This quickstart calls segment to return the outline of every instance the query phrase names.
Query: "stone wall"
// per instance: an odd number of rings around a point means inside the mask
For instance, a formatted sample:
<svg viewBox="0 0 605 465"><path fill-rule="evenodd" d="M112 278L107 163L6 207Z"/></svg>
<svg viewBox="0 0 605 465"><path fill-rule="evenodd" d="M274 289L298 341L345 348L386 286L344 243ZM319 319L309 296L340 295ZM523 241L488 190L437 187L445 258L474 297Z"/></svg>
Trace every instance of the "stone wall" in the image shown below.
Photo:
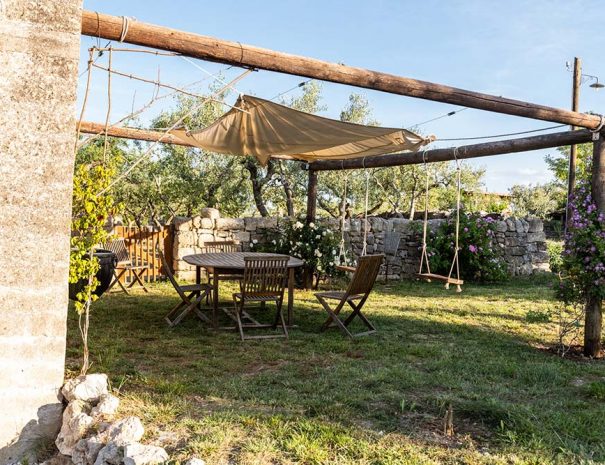
<svg viewBox="0 0 605 465"><path fill-rule="evenodd" d="M79 59L81 0L1 0L0 5L0 143L0 222L2 226L0 244L0 464L10 463L26 450L33 451L44 446L48 437L56 436L62 409L57 392L63 383L66 336L67 286L69 258L72 179L74 157L77 74Z"/></svg>
<svg viewBox="0 0 605 465"><path fill-rule="evenodd" d="M196 218L176 218L175 223L174 254L174 266L178 276L183 279L194 279L194 268L184 262L182 258L186 255L200 252L205 241L233 239L241 242L243 250L250 250L250 241L264 242L267 230L281 229L288 218L247 218L239 219L194 217ZM496 237L497 242L504 250L504 256L512 275L529 275L536 270L548 270L548 256L546 250L546 241L542 221L536 218L524 219L508 219L496 221L497 230ZM384 239L386 231L395 231L401 233L401 241L396 255L386 257L389 261L389 274L393 277L405 277L417 272L420 256L421 232L422 222L403 219L385 219L371 216L368 220L369 229L367 235L367 253L384 252ZM356 255L360 255L363 244L363 220L353 219L345 222L345 238L349 249ZM339 231L338 220L323 220L325 224L334 231ZM429 227L435 229L445 220L429 220Z"/></svg>

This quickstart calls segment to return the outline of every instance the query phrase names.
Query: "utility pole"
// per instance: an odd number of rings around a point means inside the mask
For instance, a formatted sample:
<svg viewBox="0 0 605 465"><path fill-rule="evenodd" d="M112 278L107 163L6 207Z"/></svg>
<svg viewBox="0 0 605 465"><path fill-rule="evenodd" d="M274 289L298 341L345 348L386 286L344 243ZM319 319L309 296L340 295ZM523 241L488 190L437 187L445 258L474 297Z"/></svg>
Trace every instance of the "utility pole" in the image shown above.
<svg viewBox="0 0 605 465"><path fill-rule="evenodd" d="M567 205L565 217L566 225L569 225L570 221L570 211L569 198L575 189L576 175L577 149L577 145L570 145L570 151L568 175ZM574 61L573 75L572 96L572 111L578 111L579 105L579 98L582 73L581 68L581 59L575 56ZM577 126L571 126L571 130L576 130Z"/></svg>

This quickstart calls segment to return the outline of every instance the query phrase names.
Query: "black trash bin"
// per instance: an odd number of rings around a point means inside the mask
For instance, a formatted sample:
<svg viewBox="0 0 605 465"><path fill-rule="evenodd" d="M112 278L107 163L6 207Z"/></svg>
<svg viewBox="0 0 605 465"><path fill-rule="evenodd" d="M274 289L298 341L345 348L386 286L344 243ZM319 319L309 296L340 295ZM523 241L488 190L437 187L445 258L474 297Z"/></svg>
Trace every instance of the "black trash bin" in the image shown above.
<svg viewBox="0 0 605 465"><path fill-rule="evenodd" d="M96 276L99 282L98 287L93 292L95 295L100 296L108 289L112 281L115 268L117 264L117 257L115 253L109 250L102 249L98 249L92 254L99 259L100 268ZM84 287L86 283L86 279L83 279L78 282L69 284L69 298L72 300L76 300L76 296ZM84 257L88 257L87 253Z"/></svg>

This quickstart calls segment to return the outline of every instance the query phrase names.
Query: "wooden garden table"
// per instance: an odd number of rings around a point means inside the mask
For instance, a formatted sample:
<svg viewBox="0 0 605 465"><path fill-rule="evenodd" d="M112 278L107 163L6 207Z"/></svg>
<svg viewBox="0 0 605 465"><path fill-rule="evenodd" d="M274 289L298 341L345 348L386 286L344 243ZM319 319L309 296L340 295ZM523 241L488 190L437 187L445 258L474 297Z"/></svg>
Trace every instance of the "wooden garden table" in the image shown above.
<svg viewBox="0 0 605 465"><path fill-rule="evenodd" d="M201 284L201 268L204 268L213 275L212 322L214 328L218 328L218 312L219 284L221 277L226 278L230 276L243 276L245 265L244 257L251 257L274 256L279 254L264 253L256 252L228 252L226 253L209 253L195 254L184 256L183 260L187 263L196 267L196 283ZM295 269L304 265L304 261L298 258L289 256L288 266L288 305L286 322L288 326L292 326L293 307L294 293Z"/></svg>

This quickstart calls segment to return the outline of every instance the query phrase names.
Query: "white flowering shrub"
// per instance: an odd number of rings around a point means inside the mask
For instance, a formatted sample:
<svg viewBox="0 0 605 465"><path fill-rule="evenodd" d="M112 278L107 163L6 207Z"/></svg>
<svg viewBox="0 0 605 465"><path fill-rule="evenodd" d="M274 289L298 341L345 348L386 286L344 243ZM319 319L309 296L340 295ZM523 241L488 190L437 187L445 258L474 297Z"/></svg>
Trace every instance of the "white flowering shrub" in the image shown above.
<svg viewBox="0 0 605 465"><path fill-rule="evenodd" d="M335 267L339 264L339 238L331 231L324 226L313 223L307 224L299 220L288 224L283 231L274 231L266 235L267 241L261 244L252 242L250 246L251 250L286 254L300 258L305 261L307 268L311 270L318 280L326 276L333 276L338 272Z"/></svg>

